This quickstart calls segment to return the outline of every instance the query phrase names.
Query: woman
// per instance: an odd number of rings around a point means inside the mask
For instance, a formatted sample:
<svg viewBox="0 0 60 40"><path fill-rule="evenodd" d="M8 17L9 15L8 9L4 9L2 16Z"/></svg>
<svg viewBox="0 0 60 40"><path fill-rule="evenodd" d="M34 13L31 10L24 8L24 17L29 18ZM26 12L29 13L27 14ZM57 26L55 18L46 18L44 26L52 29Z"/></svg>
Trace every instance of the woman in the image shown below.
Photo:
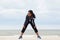
<svg viewBox="0 0 60 40"><path fill-rule="evenodd" d="M21 32L21 36L18 38L21 39L22 37L22 36L26 29L29 23L30 25L31 23L31 25L35 32L37 36L37 37L41 39L41 38L38 33L38 31L35 25L34 19L36 18L35 15L32 10L29 10L27 15L26 18L23 28Z"/></svg>

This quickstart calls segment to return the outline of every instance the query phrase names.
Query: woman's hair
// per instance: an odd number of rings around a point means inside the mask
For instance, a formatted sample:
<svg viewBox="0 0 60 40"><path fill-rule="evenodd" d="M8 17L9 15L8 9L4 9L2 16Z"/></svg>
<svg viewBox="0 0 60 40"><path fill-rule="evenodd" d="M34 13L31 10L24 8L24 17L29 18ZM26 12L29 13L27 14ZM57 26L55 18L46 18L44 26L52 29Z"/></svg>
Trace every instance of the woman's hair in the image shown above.
<svg viewBox="0 0 60 40"><path fill-rule="evenodd" d="M37 18L36 17L32 10L27 11L30 12L32 14L33 18Z"/></svg>

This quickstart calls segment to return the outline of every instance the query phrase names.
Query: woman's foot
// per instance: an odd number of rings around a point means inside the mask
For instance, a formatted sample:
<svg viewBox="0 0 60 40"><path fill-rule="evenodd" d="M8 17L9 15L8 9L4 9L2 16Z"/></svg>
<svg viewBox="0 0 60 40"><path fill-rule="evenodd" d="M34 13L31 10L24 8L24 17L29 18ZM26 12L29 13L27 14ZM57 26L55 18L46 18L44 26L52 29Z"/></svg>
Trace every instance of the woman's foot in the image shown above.
<svg viewBox="0 0 60 40"><path fill-rule="evenodd" d="M40 39L42 38L40 36L36 36Z"/></svg>
<svg viewBox="0 0 60 40"><path fill-rule="evenodd" d="M22 36L20 36L19 39L22 39Z"/></svg>

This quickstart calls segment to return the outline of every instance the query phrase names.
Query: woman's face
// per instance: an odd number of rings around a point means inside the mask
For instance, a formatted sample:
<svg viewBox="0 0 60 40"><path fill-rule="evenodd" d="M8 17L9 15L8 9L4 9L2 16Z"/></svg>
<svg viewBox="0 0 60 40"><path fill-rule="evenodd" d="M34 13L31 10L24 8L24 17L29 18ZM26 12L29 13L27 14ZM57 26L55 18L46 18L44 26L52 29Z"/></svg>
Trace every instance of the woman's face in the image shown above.
<svg viewBox="0 0 60 40"><path fill-rule="evenodd" d="M29 12L28 11L28 16L32 16L33 15Z"/></svg>

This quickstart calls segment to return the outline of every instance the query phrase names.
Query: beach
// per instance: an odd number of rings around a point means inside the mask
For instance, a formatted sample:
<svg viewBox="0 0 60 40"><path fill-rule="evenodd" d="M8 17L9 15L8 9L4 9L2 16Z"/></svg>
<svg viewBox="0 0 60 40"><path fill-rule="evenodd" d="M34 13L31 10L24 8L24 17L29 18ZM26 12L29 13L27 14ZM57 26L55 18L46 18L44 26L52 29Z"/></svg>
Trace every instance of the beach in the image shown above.
<svg viewBox="0 0 60 40"><path fill-rule="evenodd" d="M38 39L35 33L33 33L35 32L30 30L30 31L27 30L24 34L22 40L60 40L60 31L56 30L49 30L51 31L47 30L40 30L39 33L42 39ZM0 30L0 40L20 40L18 39L20 35L20 31L14 30Z"/></svg>
<svg viewBox="0 0 60 40"><path fill-rule="evenodd" d="M37 35L24 35L22 39L23 40L60 40L60 36L54 35L48 35L42 36L41 35L42 39L39 39L35 36ZM20 40L18 39L19 35L14 35L16 36L0 36L0 40Z"/></svg>

